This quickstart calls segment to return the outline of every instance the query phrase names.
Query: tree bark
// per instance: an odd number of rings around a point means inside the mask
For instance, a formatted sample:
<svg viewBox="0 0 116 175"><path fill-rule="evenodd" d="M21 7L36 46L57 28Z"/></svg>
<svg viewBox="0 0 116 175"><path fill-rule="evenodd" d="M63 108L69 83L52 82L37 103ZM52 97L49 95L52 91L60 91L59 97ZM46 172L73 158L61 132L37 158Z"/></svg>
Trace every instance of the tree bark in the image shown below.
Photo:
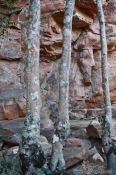
<svg viewBox="0 0 116 175"><path fill-rule="evenodd" d="M61 142L65 139L67 138L70 133L69 111L69 75L71 59L71 47L72 29L72 22L75 0L67 0L66 3L66 5L64 17L64 21L63 38L62 54L60 68L59 74L60 78L59 79L59 111L58 122L56 128L56 132L54 136L53 149L53 154L51 164L52 173L53 172L58 168L58 170L62 171L65 167L65 163L62 149L63 147ZM59 151L59 155L58 153Z"/></svg>
<svg viewBox="0 0 116 175"><path fill-rule="evenodd" d="M37 168L41 168L45 162L45 160L43 152L40 145L40 113L41 103L40 94L39 73L39 60L40 54L39 56L40 48L40 0L30 0L29 11L29 21L27 33L27 49L26 70L26 118L24 124L25 126L24 131L22 137L22 143L20 147L20 159L21 157L23 175L31 175L31 174L35 175L39 175L40 174Z"/></svg>
<svg viewBox="0 0 116 175"><path fill-rule="evenodd" d="M59 121L58 125L59 137L65 139L69 135L70 131L69 114L69 76L71 60L71 48L72 30L72 24L73 14L75 2L75 0L67 0L66 5L64 20L63 38L62 54L60 67L59 76L60 76L59 81L60 81L59 84Z"/></svg>
<svg viewBox="0 0 116 175"><path fill-rule="evenodd" d="M111 104L110 95L109 82L109 78L108 74L109 74L108 68L108 64L107 47L106 33L105 28L105 21L103 9L102 4L102 0L97 0L98 15L100 28L101 44L101 59L102 65L101 63L102 71L102 82L103 92L104 102L105 114L105 118L104 116L102 121L103 131L103 138L102 136L103 141L103 145L105 153L108 155L110 151L112 146L111 137L112 120L112 113Z"/></svg>

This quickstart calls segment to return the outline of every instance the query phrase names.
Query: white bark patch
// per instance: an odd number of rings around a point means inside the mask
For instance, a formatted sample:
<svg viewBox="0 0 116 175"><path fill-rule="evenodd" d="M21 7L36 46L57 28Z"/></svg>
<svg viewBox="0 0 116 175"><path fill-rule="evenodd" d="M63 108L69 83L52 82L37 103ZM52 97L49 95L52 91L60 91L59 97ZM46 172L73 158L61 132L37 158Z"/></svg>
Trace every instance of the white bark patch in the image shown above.
<svg viewBox="0 0 116 175"><path fill-rule="evenodd" d="M65 129L70 128L70 125L68 121L63 122L65 123L59 122L58 127L60 129L64 128Z"/></svg>
<svg viewBox="0 0 116 175"><path fill-rule="evenodd" d="M31 93L32 100L36 100L39 99L38 91L37 91L33 93Z"/></svg>
<svg viewBox="0 0 116 175"><path fill-rule="evenodd" d="M65 35L68 35L70 33L70 29L68 28L66 28L64 29ZM67 46L66 44L65 48L69 47Z"/></svg>
<svg viewBox="0 0 116 175"><path fill-rule="evenodd" d="M39 107L37 106L36 105L35 110L38 111Z"/></svg>
<svg viewBox="0 0 116 175"><path fill-rule="evenodd" d="M53 139L53 143L58 142L59 142L59 137L54 134Z"/></svg>
<svg viewBox="0 0 116 175"><path fill-rule="evenodd" d="M69 16L66 17L66 22L69 23L70 23L72 18Z"/></svg>
<svg viewBox="0 0 116 175"><path fill-rule="evenodd" d="M39 85L38 77L34 77L33 80L36 85Z"/></svg>
<svg viewBox="0 0 116 175"><path fill-rule="evenodd" d="M65 63L63 63L63 67L66 67L68 65Z"/></svg>
<svg viewBox="0 0 116 175"><path fill-rule="evenodd" d="M61 80L61 85L64 86L65 86L65 81L63 80ZM65 92L65 89L64 90Z"/></svg>
<svg viewBox="0 0 116 175"><path fill-rule="evenodd" d="M32 130L33 131L37 126L38 125L32 124L31 123L30 130ZM32 133L33 133L33 132L32 131Z"/></svg>

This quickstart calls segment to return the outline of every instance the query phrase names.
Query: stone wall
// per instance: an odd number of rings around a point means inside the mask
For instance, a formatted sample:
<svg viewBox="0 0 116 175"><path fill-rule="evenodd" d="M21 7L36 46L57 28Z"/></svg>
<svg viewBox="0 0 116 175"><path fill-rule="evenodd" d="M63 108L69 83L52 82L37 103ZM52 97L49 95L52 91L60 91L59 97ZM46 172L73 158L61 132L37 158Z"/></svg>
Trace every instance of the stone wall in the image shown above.
<svg viewBox="0 0 116 175"><path fill-rule="evenodd" d="M76 117L87 117L87 118L99 116L103 113L102 107L103 107L102 83L101 74L100 38L98 21L96 16L97 12L96 5L94 0L82 1L76 1L76 3L73 20L72 55L72 61L70 73L70 112L79 114ZM25 67L26 47L25 43L26 37L26 30L28 18L28 0L22 1L17 0L12 6L13 12L9 11L9 9L0 4L0 20L2 21L0 24L0 120L5 119L13 119L25 116ZM41 52L40 75L42 106L42 113L46 118L49 113L49 116L54 105L57 109L58 98L59 66L62 47L62 35L63 21L65 2L64 0L42 0L41 3L42 12L41 17ZM116 3L111 0L108 2L104 1L104 7L106 22L106 27L108 47L109 72L110 82L110 91L114 118L116 115L116 58L115 60L116 52ZM0 0L1 4L6 1Z"/></svg>

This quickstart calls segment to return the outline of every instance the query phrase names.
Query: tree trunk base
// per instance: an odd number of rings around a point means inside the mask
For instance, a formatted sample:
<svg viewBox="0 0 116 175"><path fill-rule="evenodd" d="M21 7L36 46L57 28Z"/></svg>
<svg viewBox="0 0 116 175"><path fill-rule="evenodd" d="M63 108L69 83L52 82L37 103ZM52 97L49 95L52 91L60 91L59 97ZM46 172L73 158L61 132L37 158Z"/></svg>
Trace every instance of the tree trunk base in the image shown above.
<svg viewBox="0 0 116 175"><path fill-rule="evenodd" d="M20 156L22 164L22 169L23 175L27 175L34 174L32 175L37 175L41 174L39 172L39 168L40 168L44 165L45 161L44 153L43 152L40 145L35 144L31 144L31 146L30 144L28 148L25 144L25 148L22 149L20 153Z"/></svg>
<svg viewBox="0 0 116 175"><path fill-rule="evenodd" d="M56 173L60 172L61 175L64 171L65 169L65 161L63 155L63 149L62 151L63 147L62 144L60 142L56 142L54 143L53 144L52 156L51 163L51 167L50 167L52 172L54 173L58 172Z"/></svg>

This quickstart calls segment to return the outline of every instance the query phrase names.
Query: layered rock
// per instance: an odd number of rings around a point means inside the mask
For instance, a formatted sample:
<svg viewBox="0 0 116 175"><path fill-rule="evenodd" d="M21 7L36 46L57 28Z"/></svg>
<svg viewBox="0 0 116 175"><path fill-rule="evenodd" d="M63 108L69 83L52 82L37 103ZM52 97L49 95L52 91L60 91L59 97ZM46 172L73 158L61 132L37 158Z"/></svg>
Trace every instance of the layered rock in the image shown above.
<svg viewBox="0 0 116 175"><path fill-rule="evenodd" d="M99 165L99 160L104 169L104 162L101 152L102 146L99 140L101 129L98 125L89 125L91 119L104 115L103 104L101 69L100 40L99 25L97 15L96 1L92 0L82 0L76 2L73 19L72 46L72 60L70 74L70 96L69 101L71 129L71 136L64 144L64 154L66 162L67 173L72 174L78 174L76 166L83 161L82 170L86 172L85 167L88 167L89 162L92 163L92 166ZM1 134L5 135L5 137L0 145L0 150L5 146L3 145L9 146L9 144L14 146L19 144L21 140L21 133L24 126L23 124L24 118L26 114L25 83L25 69L26 47L26 30L28 22L28 6L29 0L21 1L23 0L18 0L10 6L10 10L6 4L6 0L0 0L0 70L0 128ZM41 115L41 136L42 146L45 150L45 154L49 156L51 152L51 145L49 144L52 140L54 129L54 121L57 121L58 110L59 84L59 67L62 48L62 35L65 0L43 0L41 3L41 36L40 40L41 46L40 56L41 60L40 65L40 80L42 104ZM116 52L116 12L115 14L116 6L114 0L107 1L103 0L106 23L106 28L108 48L109 73L110 83L110 92L114 119L116 116L116 58L115 60ZM116 140L115 135L116 121L113 120L113 128L112 139ZM88 137L92 137L92 140L89 140ZM9 149L11 155L12 149L13 148ZM100 144L101 148L97 149ZM11 121L3 121L7 119ZM88 125L88 130L85 129Z"/></svg>
<svg viewBox="0 0 116 175"><path fill-rule="evenodd" d="M72 52L72 61L70 75L70 110L75 113L79 113L80 109L84 117L91 117L92 115L97 113L96 110L100 113L103 102L102 92L101 67L100 44L99 24L96 16L97 12L95 1L83 1L76 1L73 23ZM16 14L15 11L8 16L9 11L5 7L1 6L0 10L2 22L1 26L0 49L0 97L0 119L10 119L25 116L25 97L24 99L25 92L25 64L24 66L26 49L25 41L26 37L26 29L28 18L28 0L24 1L16 1L16 3L12 4L13 10L18 10ZM59 77L59 66L62 47L62 32L65 1L61 0L59 2L51 0L49 2L44 0L41 5L42 9L41 22L41 55L40 74L41 92L43 107L48 106L47 109L53 103L55 103L57 107L58 99L58 89L59 85L58 81ZM116 97L116 70L115 58L116 50L115 9L115 4L112 0L107 3L104 0L104 9L106 20L106 28L108 45L109 69L111 99L113 104L115 105ZM114 106L113 113L115 117L115 108ZM3 26L3 22L9 24ZM89 113L93 108L93 112ZM10 109L8 108L10 103Z"/></svg>

